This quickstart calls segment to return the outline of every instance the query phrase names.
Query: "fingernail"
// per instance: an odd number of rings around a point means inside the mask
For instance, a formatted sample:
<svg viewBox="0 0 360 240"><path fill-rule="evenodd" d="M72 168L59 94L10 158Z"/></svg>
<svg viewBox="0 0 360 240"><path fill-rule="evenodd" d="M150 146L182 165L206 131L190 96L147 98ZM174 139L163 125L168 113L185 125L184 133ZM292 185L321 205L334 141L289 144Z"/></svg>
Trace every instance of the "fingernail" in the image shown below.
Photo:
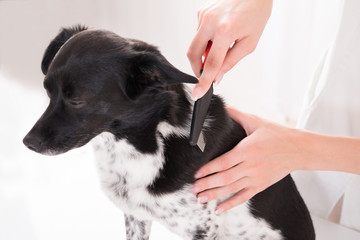
<svg viewBox="0 0 360 240"><path fill-rule="evenodd" d="M215 211L216 215L219 215L224 212L224 209L221 207L219 208Z"/></svg>
<svg viewBox="0 0 360 240"><path fill-rule="evenodd" d="M196 194L200 191L200 187L196 186L193 186L192 190L191 188L191 192L194 194Z"/></svg>
<svg viewBox="0 0 360 240"><path fill-rule="evenodd" d="M198 198L198 201L203 204L204 202L205 204L208 200L208 196L202 196Z"/></svg>
<svg viewBox="0 0 360 240"><path fill-rule="evenodd" d="M221 81L224 75L224 73L222 72L220 72L215 79L214 84L215 82L215 86L219 86L218 85Z"/></svg>
<svg viewBox="0 0 360 240"><path fill-rule="evenodd" d="M196 178L194 179L198 179L202 177L202 173L201 172L197 172L194 177Z"/></svg>
<svg viewBox="0 0 360 240"><path fill-rule="evenodd" d="M195 87L193 90L192 97L195 102L197 99L198 99L202 92L202 89L199 87Z"/></svg>

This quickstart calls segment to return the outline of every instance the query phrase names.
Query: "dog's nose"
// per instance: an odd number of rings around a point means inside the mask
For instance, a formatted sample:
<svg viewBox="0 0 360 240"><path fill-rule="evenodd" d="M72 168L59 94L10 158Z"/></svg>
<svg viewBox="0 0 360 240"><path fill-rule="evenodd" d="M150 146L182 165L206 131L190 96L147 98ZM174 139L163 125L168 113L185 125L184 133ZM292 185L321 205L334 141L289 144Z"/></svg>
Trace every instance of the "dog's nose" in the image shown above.
<svg viewBox="0 0 360 240"><path fill-rule="evenodd" d="M39 152L41 148L42 144L42 143L41 139L37 136L32 134L27 134L23 140L24 145L30 149L31 150L37 152Z"/></svg>

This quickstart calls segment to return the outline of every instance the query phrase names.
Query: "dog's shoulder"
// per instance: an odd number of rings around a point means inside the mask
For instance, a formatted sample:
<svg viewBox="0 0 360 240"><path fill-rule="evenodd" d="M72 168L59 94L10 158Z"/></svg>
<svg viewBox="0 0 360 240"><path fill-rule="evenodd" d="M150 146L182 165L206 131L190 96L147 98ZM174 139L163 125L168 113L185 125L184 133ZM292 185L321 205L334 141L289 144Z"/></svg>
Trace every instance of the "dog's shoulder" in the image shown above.
<svg viewBox="0 0 360 240"><path fill-rule="evenodd" d="M246 134L243 128L232 120L226 112L222 99L215 94L211 101L208 113L206 117L203 129L203 133L206 144L204 153L196 146L191 146L189 142L190 126L190 119L188 119L188 125L185 129L186 134L182 134L182 130L175 128L173 133L163 137L164 149L164 165L155 181L149 186L149 190L154 194L160 194L173 192L178 190L187 184L193 184L195 180L194 176L197 170L205 164L217 157L233 148L240 140L244 138ZM235 130L237 134L232 134Z"/></svg>

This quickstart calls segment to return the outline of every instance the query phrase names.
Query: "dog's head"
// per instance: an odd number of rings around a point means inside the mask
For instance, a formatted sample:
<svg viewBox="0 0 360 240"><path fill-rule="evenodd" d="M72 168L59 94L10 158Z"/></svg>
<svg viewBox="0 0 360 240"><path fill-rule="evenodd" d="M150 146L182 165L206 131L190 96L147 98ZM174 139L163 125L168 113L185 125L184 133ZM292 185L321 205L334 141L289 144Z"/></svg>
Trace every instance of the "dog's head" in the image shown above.
<svg viewBox="0 0 360 240"><path fill-rule="evenodd" d="M124 134L132 128L145 129L149 123L147 118L163 116L161 108L153 107L157 104L168 101L175 94L170 92L168 86L181 83L196 83L197 79L181 72L172 66L160 53L155 47L140 41L123 38L109 31L89 30L84 27L78 26L76 27L62 29L47 48L42 61L42 71L45 75L44 86L50 98L49 106L24 139L24 144L30 149L43 154L60 154L77 147L83 146L100 133L107 131L118 135Z"/></svg>

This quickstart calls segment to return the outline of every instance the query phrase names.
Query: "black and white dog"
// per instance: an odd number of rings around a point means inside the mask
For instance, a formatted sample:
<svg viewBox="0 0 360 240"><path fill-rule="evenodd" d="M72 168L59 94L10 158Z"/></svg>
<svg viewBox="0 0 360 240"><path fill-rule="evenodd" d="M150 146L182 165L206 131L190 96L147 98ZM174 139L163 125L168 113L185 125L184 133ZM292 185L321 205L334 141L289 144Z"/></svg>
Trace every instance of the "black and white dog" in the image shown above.
<svg viewBox="0 0 360 240"><path fill-rule="evenodd" d="M111 200L125 213L127 239L144 240L149 238L151 221L156 220L185 239L219 239L289 239L310 240L315 238L312 222L308 211L290 175L266 190L258 194L246 203L220 215L215 215L215 207L220 200L213 200L206 204L200 204L190 190L195 180L193 176L198 169L207 162L233 148L245 135L244 129L229 117L219 96L213 96L205 122L203 132L207 144L204 153L189 144L190 123L193 104L189 91L183 83L197 83L197 79L174 68L160 53L156 48L141 41L123 38L111 32L102 30L88 30L84 27L77 27L62 29L47 48L42 63L42 70L45 75L44 86L50 98L50 104L44 113L24 139L24 144L30 149L39 153L51 155L60 154L82 146L92 140L97 160L102 187Z"/></svg>

